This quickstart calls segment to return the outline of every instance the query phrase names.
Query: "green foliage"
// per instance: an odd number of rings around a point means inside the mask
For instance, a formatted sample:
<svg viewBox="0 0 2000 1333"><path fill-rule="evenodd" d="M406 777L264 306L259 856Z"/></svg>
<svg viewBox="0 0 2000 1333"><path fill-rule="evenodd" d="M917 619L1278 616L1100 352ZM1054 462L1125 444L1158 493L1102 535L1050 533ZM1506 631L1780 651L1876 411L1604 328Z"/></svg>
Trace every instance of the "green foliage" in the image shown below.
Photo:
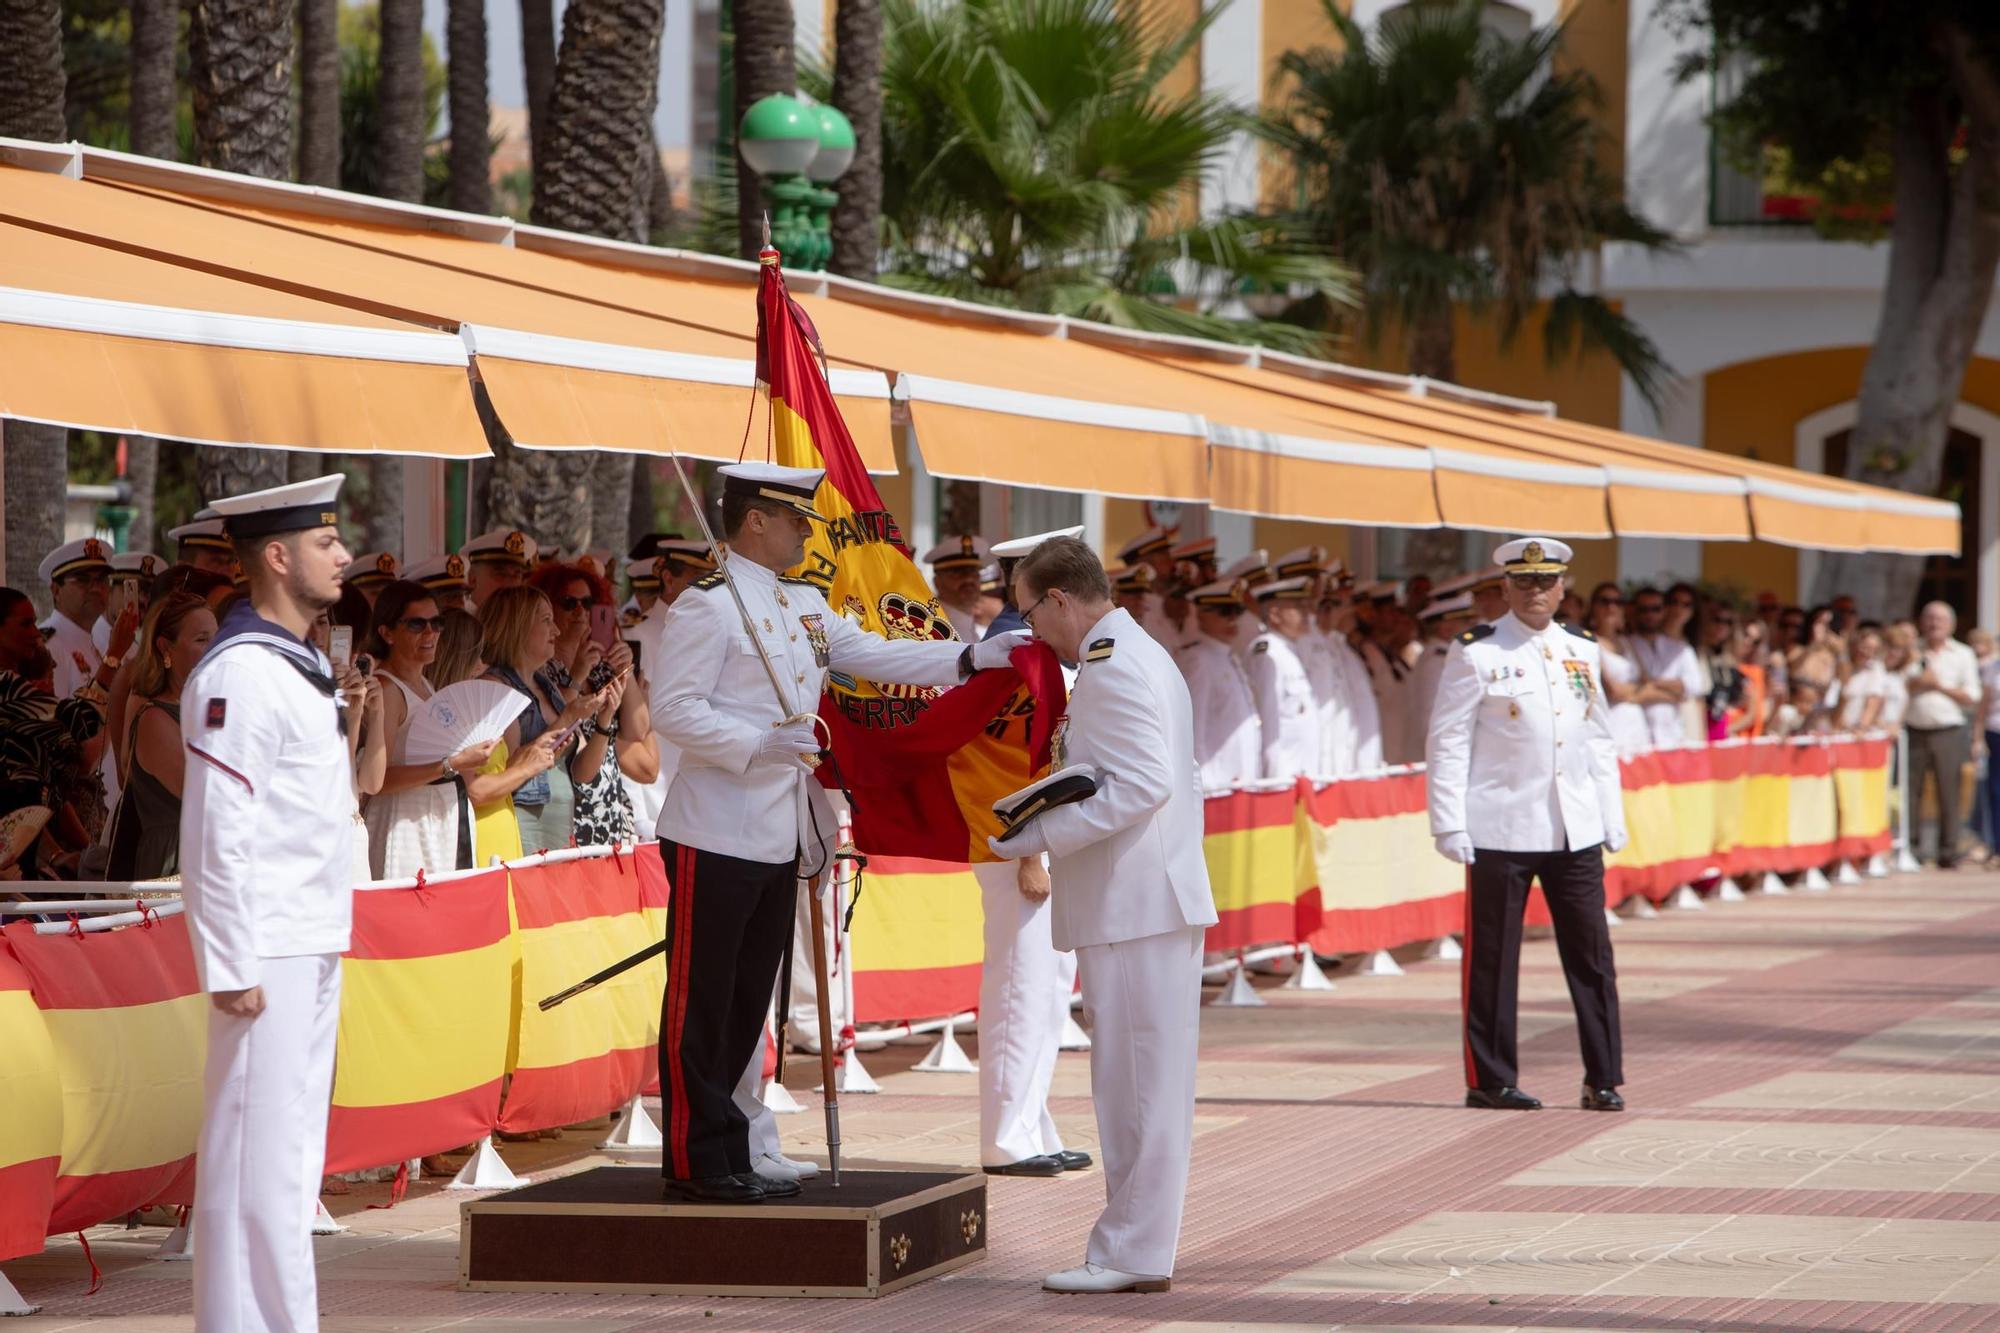
<svg viewBox="0 0 2000 1333"><path fill-rule="evenodd" d="M340 63L341 189L368 194L379 194L375 151L378 133L379 11L374 5L342 4L337 29ZM428 31L422 37L424 135L427 145L425 160L425 203L443 204L447 196L448 170L444 149L439 144L439 130L448 88L448 72Z"/></svg>
<svg viewBox="0 0 2000 1333"><path fill-rule="evenodd" d="M1599 165L1598 91L1587 73L1554 67L1564 30L1557 25L1514 39L1484 28L1482 0L1410 6L1366 34L1331 0L1320 1L1341 45L1288 52L1278 70L1292 92L1258 127L1294 175L1299 216L1314 238L1356 265L1363 275L1365 328L1372 339L1386 327L1448 329L1456 305L1493 317L1505 346L1553 288L1544 349L1551 359L1591 347L1610 352L1648 398L1656 401L1670 372L1646 334L1581 283L1584 262L1603 242L1626 241L1663 249L1671 239L1624 205L1620 183Z"/></svg>

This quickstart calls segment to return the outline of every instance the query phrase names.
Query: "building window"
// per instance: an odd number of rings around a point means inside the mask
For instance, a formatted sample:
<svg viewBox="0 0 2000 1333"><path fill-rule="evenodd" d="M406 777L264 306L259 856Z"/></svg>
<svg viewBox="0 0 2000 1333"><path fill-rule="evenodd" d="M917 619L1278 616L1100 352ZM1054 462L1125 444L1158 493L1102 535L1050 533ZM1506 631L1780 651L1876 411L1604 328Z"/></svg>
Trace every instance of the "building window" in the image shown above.
<svg viewBox="0 0 2000 1333"><path fill-rule="evenodd" d="M1937 497L1959 504L1961 513L1961 549L1968 557L1933 555L1927 558L1915 605L1941 601L1953 607L1962 625L1981 623L1980 564L1978 557L1993 535L1981 530L1985 443L1978 436L1954 426L1948 430ZM1825 436L1821 470L1828 476L1845 477L1853 429L1845 428Z"/></svg>
<svg viewBox="0 0 2000 1333"><path fill-rule="evenodd" d="M1507 0L1488 0L1481 17L1482 26L1495 35L1516 42L1526 38L1534 28L1554 22L1557 17L1553 0L1526 0L1522 3L1511 3ZM1351 13L1356 23L1367 29L1392 20L1397 14L1426 9L1448 9L1456 7L1456 0L1403 0L1399 3L1380 0L1355 0Z"/></svg>

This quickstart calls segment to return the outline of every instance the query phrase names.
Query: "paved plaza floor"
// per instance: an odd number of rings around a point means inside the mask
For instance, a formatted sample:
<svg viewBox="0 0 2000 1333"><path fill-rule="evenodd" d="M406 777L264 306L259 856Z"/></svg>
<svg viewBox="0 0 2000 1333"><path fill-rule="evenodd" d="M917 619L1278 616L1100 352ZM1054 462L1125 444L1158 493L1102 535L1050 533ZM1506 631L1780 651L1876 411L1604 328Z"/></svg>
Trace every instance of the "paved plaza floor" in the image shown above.
<svg viewBox="0 0 2000 1333"><path fill-rule="evenodd" d="M1626 921L1614 933L1625 1005L1629 1113L1615 1117L1572 1110L1580 1076L1569 1006L1550 940L1529 942L1522 983L1523 1084L1553 1108L1533 1115L1462 1110L1456 963L1407 960L1403 977L1339 977L1331 994L1264 989L1267 1007L1205 1010L1192 1183L1174 1288L1167 1294L1085 1298L1043 1294L1039 1277L1077 1262L1103 1192L1099 1173L993 1182L988 1260L875 1302L469 1294L456 1291L458 1194L424 1181L395 1209L378 1209L385 1186L331 1201L350 1231L317 1241L324 1329L337 1333L443 1329L596 1333L676 1329L866 1328L872 1333L1000 1328L1367 1329L2000 1330L2000 875L1969 871L1918 875ZM0 1332L191 1330L188 1265L154 1261L162 1230L101 1227L89 1236L105 1282L97 1295L73 1237L4 1271L44 1313L0 1324ZM975 1076L915 1071L920 1042L865 1056L883 1092L843 1101L846 1159L972 1165L978 1156ZM1056 1078L1055 1116L1074 1147L1094 1148L1087 1054L1064 1054ZM588 1148L602 1134L573 1130L564 1141L505 1147L514 1167L543 1175L604 1161ZM815 1071L798 1062L788 1072L807 1113L780 1119L792 1151L816 1156L822 1144Z"/></svg>

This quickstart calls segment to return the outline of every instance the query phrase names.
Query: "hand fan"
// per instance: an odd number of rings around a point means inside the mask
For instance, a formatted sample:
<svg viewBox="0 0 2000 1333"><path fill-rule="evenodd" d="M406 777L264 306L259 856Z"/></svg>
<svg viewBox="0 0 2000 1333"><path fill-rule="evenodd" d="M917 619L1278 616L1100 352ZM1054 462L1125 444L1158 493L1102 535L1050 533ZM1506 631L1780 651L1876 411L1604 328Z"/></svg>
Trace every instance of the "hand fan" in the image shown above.
<svg viewBox="0 0 2000 1333"><path fill-rule="evenodd" d="M42 806L28 806L9 812L0 819L0 867L12 866L26 852L53 816L51 810Z"/></svg>
<svg viewBox="0 0 2000 1333"><path fill-rule="evenodd" d="M502 682L474 679L441 688L410 717L404 748L405 762L413 764L435 763L448 758L472 746L499 739L530 703L528 697Z"/></svg>

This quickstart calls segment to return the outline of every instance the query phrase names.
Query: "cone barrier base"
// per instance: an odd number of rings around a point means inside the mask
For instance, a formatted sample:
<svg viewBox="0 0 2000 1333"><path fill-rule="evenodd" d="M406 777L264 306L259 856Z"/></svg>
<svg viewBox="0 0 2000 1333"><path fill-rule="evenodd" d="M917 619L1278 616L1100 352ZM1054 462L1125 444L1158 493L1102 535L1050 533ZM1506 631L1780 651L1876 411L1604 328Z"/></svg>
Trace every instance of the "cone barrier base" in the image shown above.
<svg viewBox="0 0 2000 1333"><path fill-rule="evenodd" d="M1657 917L1658 913L1653 904L1642 895L1636 894L1626 900L1623 906L1623 915L1630 920L1651 920Z"/></svg>
<svg viewBox="0 0 2000 1333"><path fill-rule="evenodd" d="M310 1233L315 1236L345 1234L349 1229L331 1214L323 1200L316 1200L316 1211L310 1225Z"/></svg>
<svg viewBox="0 0 2000 1333"><path fill-rule="evenodd" d="M1405 975L1404 970L1386 950L1377 950L1363 957L1353 975L1367 977L1392 977Z"/></svg>
<svg viewBox="0 0 2000 1333"><path fill-rule="evenodd" d="M0 1273L0 1317L13 1316L27 1316L36 1314L42 1307L28 1302L4 1275Z"/></svg>
<svg viewBox="0 0 2000 1333"><path fill-rule="evenodd" d="M1691 885L1683 884L1676 888L1665 905L1674 910L1705 910L1706 904Z"/></svg>
<svg viewBox="0 0 2000 1333"><path fill-rule="evenodd" d="M1444 961L1455 962L1463 959L1462 945L1456 936L1447 935L1429 942L1422 956L1425 961Z"/></svg>
<svg viewBox="0 0 2000 1333"><path fill-rule="evenodd" d="M1833 886L1821 869L1816 867L1806 870L1801 886L1805 892L1827 892Z"/></svg>
<svg viewBox="0 0 2000 1333"><path fill-rule="evenodd" d="M1715 894L1715 901L1722 902L1740 902L1746 900L1746 895L1741 887L1733 877L1725 877L1720 882Z"/></svg>
<svg viewBox="0 0 2000 1333"><path fill-rule="evenodd" d="M600 1150L633 1149L661 1149L664 1143L661 1131L644 1106L642 1098L636 1094L621 1111L614 1127L608 1136L596 1146Z"/></svg>
<svg viewBox="0 0 2000 1333"><path fill-rule="evenodd" d="M1871 878L1880 878L1887 877L1890 873L1889 859L1883 854L1878 853L1871 856L1867 864L1866 875Z"/></svg>
<svg viewBox="0 0 2000 1333"><path fill-rule="evenodd" d="M446 1188L456 1190L483 1190L515 1188L527 1183L508 1167L495 1148L492 1137L488 1136L481 1140L476 1150Z"/></svg>
<svg viewBox="0 0 2000 1333"><path fill-rule="evenodd" d="M954 1073L977 1073L977 1066L966 1054L956 1039L955 1025L947 1024L933 1048L912 1068L921 1072Z"/></svg>
<svg viewBox="0 0 2000 1333"><path fill-rule="evenodd" d="M1607 906L1604 910L1604 918L1607 928L1615 928L1623 924L1623 920L1613 908Z"/></svg>
<svg viewBox="0 0 2000 1333"><path fill-rule="evenodd" d="M1073 1014L1066 1014L1062 1033L1059 1042L1059 1051L1087 1051L1091 1049L1092 1043L1091 1038L1077 1022Z"/></svg>
<svg viewBox="0 0 2000 1333"><path fill-rule="evenodd" d="M774 1114L794 1114L803 1112L804 1108L785 1085L773 1080L764 1089L761 1099L766 1108Z"/></svg>
<svg viewBox="0 0 2000 1333"><path fill-rule="evenodd" d="M1922 869L1922 865L1906 846L1897 850L1894 861L1894 869L1899 873L1916 873Z"/></svg>
<svg viewBox="0 0 2000 1333"><path fill-rule="evenodd" d="M1839 863L1833 879L1833 884L1845 886L1857 885L1863 882L1863 878L1851 861L1843 860Z"/></svg>
<svg viewBox="0 0 2000 1333"><path fill-rule="evenodd" d="M1266 1004L1249 983L1245 968L1238 966L1232 970L1230 979L1220 994L1208 1002L1210 1007L1262 1007Z"/></svg>
<svg viewBox="0 0 2000 1333"><path fill-rule="evenodd" d="M880 1085L863 1066L856 1050L849 1050L842 1058L836 1076L840 1095L860 1095L881 1093ZM814 1092L824 1095L825 1084L815 1085Z"/></svg>
<svg viewBox="0 0 2000 1333"><path fill-rule="evenodd" d="M1788 894L1791 890L1787 887L1781 877L1775 871L1766 871L1757 890L1760 895L1769 896L1780 896Z"/></svg>
<svg viewBox="0 0 2000 1333"><path fill-rule="evenodd" d="M194 1241L191 1212L188 1223L172 1229L154 1253L156 1259L163 1262L191 1262L194 1252Z"/></svg>
<svg viewBox="0 0 2000 1333"><path fill-rule="evenodd" d="M1328 978L1318 964L1313 952L1308 948L1300 954L1292 974L1283 984L1281 989L1304 992L1329 992L1336 989L1335 983Z"/></svg>

